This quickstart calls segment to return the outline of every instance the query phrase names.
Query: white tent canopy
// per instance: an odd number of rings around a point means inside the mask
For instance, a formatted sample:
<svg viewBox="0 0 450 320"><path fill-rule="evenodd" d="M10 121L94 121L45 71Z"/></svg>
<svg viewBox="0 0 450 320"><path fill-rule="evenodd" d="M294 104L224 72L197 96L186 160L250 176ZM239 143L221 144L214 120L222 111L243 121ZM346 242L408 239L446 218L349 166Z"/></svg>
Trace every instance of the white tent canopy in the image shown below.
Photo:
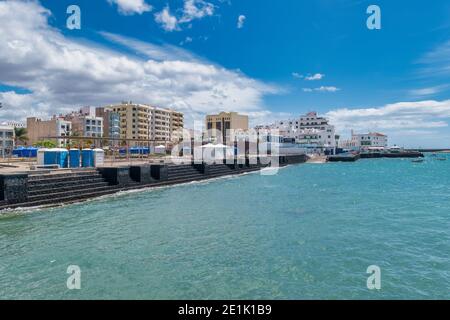
<svg viewBox="0 0 450 320"><path fill-rule="evenodd" d="M163 145L158 145L160 146L156 146L155 149L155 153L159 153L159 154L167 152L166 151L166 147Z"/></svg>
<svg viewBox="0 0 450 320"><path fill-rule="evenodd" d="M213 145L215 144L208 143L210 144L203 145L202 148L230 148L232 147L228 146L221 144Z"/></svg>

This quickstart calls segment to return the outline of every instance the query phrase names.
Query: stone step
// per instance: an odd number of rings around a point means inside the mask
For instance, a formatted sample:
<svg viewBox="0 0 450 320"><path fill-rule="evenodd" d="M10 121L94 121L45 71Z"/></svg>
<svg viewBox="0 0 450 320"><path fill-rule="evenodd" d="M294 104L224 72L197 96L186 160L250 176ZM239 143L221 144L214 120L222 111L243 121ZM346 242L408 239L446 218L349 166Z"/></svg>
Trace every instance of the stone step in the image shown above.
<svg viewBox="0 0 450 320"><path fill-rule="evenodd" d="M96 171L83 172L85 171L82 172L66 173L49 174L45 174L29 175L29 181L34 181L39 180L39 181L56 179L67 178L81 177L88 176L96 175L99 173Z"/></svg>
<svg viewBox="0 0 450 320"><path fill-rule="evenodd" d="M47 198L43 200L29 201L25 203L22 203L18 205L8 205L0 206L0 210L8 209L12 207L14 208L21 207L33 207L49 205L52 206L56 205L73 203L106 195L113 194L121 190L113 187L107 187L109 188L102 191L96 191L94 192L90 191L85 193L80 193L76 195L68 195L51 199Z"/></svg>
<svg viewBox="0 0 450 320"><path fill-rule="evenodd" d="M232 170L229 166L225 165L212 165L214 166L210 166L209 169L223 169Z"/></svg>
<svg viewBox="0 0 450 320"><path fill-rule="evenodd" d="M168 172L175 172L173 173L177 172L192 171L197 171L198 173L198 170L191 166L187 167L180 168L172 167L173 168L169 167L168 169Z"/></svg>
<svg viewBox="0 0 450 320"><path fill-rule="evenodd" d="M167 182L171 184L185 183L188 182L199 181L204 180L210 178L206 175L200 174L199 175L193 176L189 176L179 177L181 176L173 177L168 179Z"/></svg>
<svg viewBox="0 0 450 320"><path fill-rule="evenodd" d="M173 171L178 171L194 169L195 171L195 167L193 166L168 166L168 170Z"/></svg>
<svg viewBox="0 0 450 320"><path fill-rule="evenodd" d="M106 191L112 189L111 186L104 186L102 187L89 188L85 189L74 190L70 192L55 192L48 194L29 196L28 198L28 202L32 202L49 199L56 199L70 197L75 197L86 194Z"/></svg>
<svg viewBox="0 0 450 320"><path fill-rule="evenodd" d="M234 170L226 166L222 167L211 167L210 166L209 171L210 175L212 173L229 173L236 172L236 170Z"/></svg>
<svg viewBox="0 0 450 320"><path fill-rule="evenodd" d="M28 195L31 196L47 194L51 194L51 193L64 191L68 192L76 190L82 190L92 188L108 186L108 182L106 182L102 180L103 181L96 181L87 183L79 184L73 184L60 186L50 185L40 186L28 189Z"/></svg>
<svg viewBox="0 0 450 320"><path fill-rule="evenodd" d="M64 181L56 182L52 183L30 184L28 186L28 191L32 191L46 189L58 189L70 187L73 187L81 185L85 185L101 183L107 182L101 177L96 177L98 178L92 178L79 181L68 180Z"/></svg>
<svg viewBox="0 0 450 320"><path fill-rule="evenodd" d="M199 171L194 168L189 168L191 169L178 170L174 171L169 169L168 172L169 175L182 175L192 173L190 174L195 174L200 173Z"/></svg>
<svg viewBox="0 0 450 320"><path fill-rule="evenodd" d="M39 185L52 184L70 182L79 182L94 179L92 180L99 179L103 179L101 175L97 173L98 174L85 175L69 177L65 176L66 177L56 177L45 179L39 179L29 180L28 183L29 186Z"/></svg>
<svg viewBox="0 0 450 320"><path fill-rule="evenodd" d="M198 172L197 173L193 173L181 175L169 175L168 178L169 181L178 180L195 179L202 178L204 175Z"/></svg>

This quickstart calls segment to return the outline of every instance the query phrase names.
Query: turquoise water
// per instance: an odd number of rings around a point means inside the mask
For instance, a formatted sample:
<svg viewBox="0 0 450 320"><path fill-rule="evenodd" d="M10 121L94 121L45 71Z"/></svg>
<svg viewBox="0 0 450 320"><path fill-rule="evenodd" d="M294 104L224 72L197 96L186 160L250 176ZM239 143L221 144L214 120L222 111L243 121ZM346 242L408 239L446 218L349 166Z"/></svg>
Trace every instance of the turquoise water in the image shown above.
<svg viewBox="0 0 450 320"><path fill-rule="evenodd" d="M450 298L450 161L438 161L429 156L424 163L416 164L408 160L385 159L363 160L356 163L310 164L287 167L274 176L248 175L174 187L119 195L65 207L12 213L0 218L0 298L30 299L130 299L363 299ZM366 285L366 268L377 264L381 269L381 290L370 291ZM81 290L68 290L66 285L68 265L78 265L81 269Z"/></svg>

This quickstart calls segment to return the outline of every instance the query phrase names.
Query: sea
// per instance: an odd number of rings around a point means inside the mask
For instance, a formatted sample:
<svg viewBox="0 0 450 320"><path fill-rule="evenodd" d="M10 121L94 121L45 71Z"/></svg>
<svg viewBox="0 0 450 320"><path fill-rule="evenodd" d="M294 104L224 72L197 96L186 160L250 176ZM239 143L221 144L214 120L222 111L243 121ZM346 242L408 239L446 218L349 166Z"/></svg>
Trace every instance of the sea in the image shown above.
<svg viewBox="0 0 450 320"><path fill-rule="evenodd" d="M433 156L428 154L423 163L415 163L410 159L366 159L353 163L304 164L284 167L275 176L255 173L175 186L122 193L81 203L52 208L19 209L0 214L0 299L298 299L450 299L450 155Z"/></svg>

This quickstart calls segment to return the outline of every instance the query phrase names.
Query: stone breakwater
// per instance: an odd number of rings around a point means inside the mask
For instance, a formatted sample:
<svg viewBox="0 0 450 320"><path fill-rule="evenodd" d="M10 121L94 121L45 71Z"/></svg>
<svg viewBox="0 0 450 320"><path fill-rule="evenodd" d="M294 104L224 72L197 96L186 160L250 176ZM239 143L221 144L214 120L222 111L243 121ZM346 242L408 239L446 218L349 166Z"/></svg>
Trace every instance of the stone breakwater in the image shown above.
<svg viewBox="0 0 450 320"><path fill-rule="evenodd" d="M354 162L360 159L364 159L387 158L423 158L424 154L420 152L412 151L405 151L403 152L390 153L382 152L363 153L351 154L349 153L345 154L341 154L330 156L329 155L327 160L330 162Z"/></svg>
<svg viewBox="0 0 450 320"><path fill-rule="evenodd" d="M64 204L78 202L122 191L152 187L157 187L210 179L230 175L236 175L260 170L269 166L267 159L255 158L251 160L247 158L241 163L235 160L233 164L222 163L208 164L204 163L172 164L148 164L132 166L106 167L95 169L79 169L68 171L61 171L57 170L31 173L16 173L0 175L0 210L44 206L56 206ZM277 156L275 163L272 156L272 162L281 167L291 164L305 163L307 159L305 155L294 155L290 156Z"/></svg>

